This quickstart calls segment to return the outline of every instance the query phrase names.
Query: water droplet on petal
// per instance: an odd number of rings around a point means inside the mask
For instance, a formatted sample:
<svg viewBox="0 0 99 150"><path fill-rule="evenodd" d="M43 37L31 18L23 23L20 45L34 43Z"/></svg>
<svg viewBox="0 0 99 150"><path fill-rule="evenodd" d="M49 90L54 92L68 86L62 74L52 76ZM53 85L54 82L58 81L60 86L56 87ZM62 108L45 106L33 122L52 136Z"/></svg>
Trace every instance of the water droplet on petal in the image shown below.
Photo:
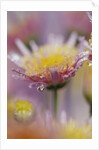
<svg viewBox="0 0 99 150"><path fill-rule="evenodd" d="M43 83L41 86L37 87L37 90L41 92L43 91L45 87L44 87Z"/></svg>
<svg viewBox="0 0 99 150"><path fill-rule="evenodd" d="M43 75L41 75L40 77L42 80L43 76Z"/></svg>
<svg viewBox="0 0 99 150"><path fill-rule="evenodd" d="M11 77L15 79L19 79L19 76L13 74L9 76L11 76Z"/></svg>
<svg viewBox="0 0 99 150"><path fill-rule="evenodd" d="M68 75L64 75L63 78L63 79L67 79L69 76Z"/></svg>
<svg viewBox="0 0 99 150"><path fill-rule="evenodd" d="M18 69L15 70L20 73L20 70Z"/></svg>

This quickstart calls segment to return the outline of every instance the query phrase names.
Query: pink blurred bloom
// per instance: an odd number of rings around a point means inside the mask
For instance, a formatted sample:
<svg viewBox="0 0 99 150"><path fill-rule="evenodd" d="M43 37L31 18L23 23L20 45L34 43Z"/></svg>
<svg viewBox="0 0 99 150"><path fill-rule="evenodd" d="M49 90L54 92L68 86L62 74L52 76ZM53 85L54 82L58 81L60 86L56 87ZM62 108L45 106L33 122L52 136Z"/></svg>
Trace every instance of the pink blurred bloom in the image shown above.
<svg viewBox="0 0 99 150"><path fill-rule="evenodd" d="M59 88L60 86L61 85L68 81L70 78L75 76L75 72L82 66L83 62L89 60L90 54L89 50L84 51L80 52L79 51L75 46L77 38L78 38L77 33L73 32L70 37L68 41L65 43L61 42L63 41L57 43L56 41L58 41L58 37L55 39L54 37L54 42L52 42L56 44L45 45L40 47L38 47L34 41L31 41L30 44L32 51L32 52L26 47L20 39L16 39L15 41L23 56L20 55L13 52L11 52L7 57L22 69L25 71L23 73L22 71L13 69L13 72L17 73L18 75L19 76L15 75L15 77L19 77L22 79L27 80L31 82L30 86L37 86L40 91L44 90L45 87L49 87L53 86Z"/></svg>

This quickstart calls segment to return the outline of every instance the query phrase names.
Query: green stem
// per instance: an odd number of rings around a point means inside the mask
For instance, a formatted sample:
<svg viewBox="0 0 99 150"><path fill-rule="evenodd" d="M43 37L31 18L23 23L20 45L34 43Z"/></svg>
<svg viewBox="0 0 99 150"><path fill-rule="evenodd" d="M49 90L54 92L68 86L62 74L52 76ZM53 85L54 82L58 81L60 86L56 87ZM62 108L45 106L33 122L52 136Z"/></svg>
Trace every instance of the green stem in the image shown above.
<svg viewBox="0 0 99 150"><path fill-rule="evenodd" d="M54 94L54 117L57 118L57 113L58 101L57 89L56 88L53 90Z"/></svg>
<svg viewBox="0 0 99 150"><path fill-rule="evenodd" d="M90 116L92 116L92 104L90 104Z"/></svg>

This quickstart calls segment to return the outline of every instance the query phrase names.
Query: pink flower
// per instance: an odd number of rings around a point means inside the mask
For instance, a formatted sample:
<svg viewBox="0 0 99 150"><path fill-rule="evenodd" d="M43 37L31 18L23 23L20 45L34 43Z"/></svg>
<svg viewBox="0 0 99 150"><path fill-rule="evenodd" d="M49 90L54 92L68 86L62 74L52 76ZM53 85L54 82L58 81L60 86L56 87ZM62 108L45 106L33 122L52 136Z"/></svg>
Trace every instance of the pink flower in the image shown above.
<svg viewBox="0 0 99 150"><path fill-rule="evenodd" d="M12 61L22 69L23 69L23 73L22 71L13 69L13 73L14 72L18 75L15 75L15 77L19 77L22 79L30 81L30 86L37 86L37 89L41 91L44 90L45 87L49 88L53 88L53 87L57 89L63 87L70 78L75 76L75 74L80 67L82 66L83 62L89 60L90 54L89 50L83 51L80 52L78 48L76 46L75 48L76 41L78 37L77 33L73 32L70 37L68 41L65 43L64 44L60 37L58 41L58 36L54 38L54 36L52 36L53 41L54 40L53 44L49 44L38 47L34 41L30 41L30 45L32 50L32 52L24 45L20 39L16 39L16 44L20 50L22 54L22 56L13 52L11 52L8 56L8 58Z"/></svg>

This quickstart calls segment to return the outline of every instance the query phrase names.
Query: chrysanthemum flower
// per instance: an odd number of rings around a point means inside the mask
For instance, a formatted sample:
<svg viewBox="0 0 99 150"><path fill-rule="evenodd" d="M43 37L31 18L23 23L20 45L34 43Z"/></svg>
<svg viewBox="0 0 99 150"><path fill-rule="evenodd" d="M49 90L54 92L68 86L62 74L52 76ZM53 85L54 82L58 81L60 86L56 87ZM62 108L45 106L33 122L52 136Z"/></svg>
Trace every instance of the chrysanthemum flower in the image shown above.
<svg viewBox="0 0 99 150"><path fill-rule="evenodd" d="M9 111L14 114L16 115L12 117L11 117L9 121L9 115L8 118L8 136L9 140L11 138L25 139L23 138L30 139L52 139L91 139L92 137L92 128L90 123L86 123L84 121L82 125L78 122L74 120L70 119L71 120L67 120L66 113L65 111L62 111L58 120L55 119L52 115L51 111L41 111L41 113L35 113L35 119L33 119L34 117L34 113L30 113L35 111L37 111L36 110L33 105L29 101L25 101L20 98L21 99L20 101L19 98L15 100L13 99L15 101L9 100L8 103L9 103L8 107L8 112L10 108L14 108L13 109L13 111ZM28 121L30 121L30 123L26 124L23 123ZM13 102L13 107L12 104L12 103L10 103L11 101ZM11 104L11 106L12 107L9 107L10 105ZM15 120L16 118L17 120L17 121Z"/></svg>
<svg viewBox="0 0 99 150"><path fill-rule="evenodd" d="M89 57L90 63L89 63L91 66L92 62L92 34L91 32L91 36L89 40L88 41L84 39L86 38L82 37L79 37L79 42L78 47L80 51L84 50L89 51ZM86 12L90 22L92 23L92 12L88 12L90 11Z"/></svg>
<svg viewBox="0 0 99 150"><path fill-rule="evenodd" d="M74 45L76 41L74 40L77 38L77 34L75 33L73 33L70 38L68 42L63 44L58 44L52 45L50 44L38 47L32 40L30 43L31 46L33 51L31 53L19 39L16 39L16 43L23 55L23 56L16 54L13 52L12 51L8 57L20 67L24 70L24 73L18 70L13 69L14 72L18 73L19 77L26 80L30 81L32 86L36 85L41 92L45 87L51 88L49 87L52 87L59 88L63 86L64 86L65 82L67 82L71 77L75 76L75 72L82 66L83 62L89 59L89 51L87 51L79 52L79 51Z"/></svg>
<svg viewBox="0 0 99 150"><path fill-rule="evenodd" d="M35 114L34 116L35 112L35 109L33 104L26 100L23 100L23 98L9 98L7 102L7 109L8 117L10 117L16 119L17 121L26 122L34 118Z"/></svg>
<svg viewBox="0 0 99 150"><path fill-rule="evenodd" d="M32 119L34 115L34 109L33 105L29 102L24 100L24 101L17 100L16 105L15 103L15 108L14 113L15 119L17 119L19 121L27 121Z"/></svg>
<svg viewBox="0 0 99 150"><path fill-rule="evenodd" d="M79 125L79 123L74 120L66 120L66 113L64 116L62 112L60 115L60 119L59 120L55 120L51 114L51 112L49 111L44 111L45 113L42 112L39 114L36 113L36 117L34 121L31 116L31 123L29 124L24 124L23 122L24 120L23 115L24 117L23 110L22 106L23 108L25 105L25 112L27 112L27 108L28 108L32 107L31 106L29 102L29 107L28 107L28 103L23 101L17 101L15 109L18 110L18 113L21 109L22 115L21 113L17 114L17 119L18 121L15 121L14 117L9 121L8 126L8 137L9 139L12 138L25 139L23 138L30 139L50 139L91 139L92 137L92 129L91 125L87 123L86 125L84 122L84 125ZM19 122L20 119L21 123ZM28 115L27 117L29 117ZM27 121L26 119L25 121Z"/></svg>
<svg viewBox="0 0 99 150"><path fill-rule="evenodd" d="M92 137L92 128L90 124L80 125L76 124L78 123L74 121L72 121L68 122L63 128L62 131L63 135L62 133L63 138L68 139L91 139Z"/></svg>
<svg viewBox="0 0 99 150"><path fill-rule="evenodd" d="M84 77L84 83L83 81L84 85L84 95L86 99L90 106L90 115L92 115L92 34L91 32L91 37L88 42L84 40L82 43L84 43L82 44L86 46L85 47L88 51L89 49L90 54L89 57L90 63L89 61L89 66L87 66ZM87 14L91 23L92 23L92 13L91 12L87 12Z"/></svg>
<svg viewBox="0 0 99 150"><path fill-rule="evenodd" d="M83 89L85 98L87 101L90 107L90 115L92 115L92 66L87 66L84 74L84 78L83 87L84 85Z"/></svg>
<svg viewBox="0 0 99 150"><path fill-rule="evenodd" d="M75 46L77 42L78 37L77 33L73 32L70 37L68 41L65 43L63 43L63 41L60 36L59 38L58 36L56 37L52 36L52 40L50 37L50 44L45 45L41 46L38 47L35 43L34 41L30 41L30 45L32 49L32 51L27 48L22 42L20 39L16 39L16 41L15 42L18 47L23 55L23 56L20 55L13 52L11 52L8 56L8 58L15 63L22 69L25 71L23 72L19 70L13 69L13 72L17 73L19 75L12 75L15 77L20 77L21 79L28 80L30 83L29 87L36 86L39 91L43 91L44 89L45 88L50 89L54 91L54 110L55 116L56 118L57 110L57 104L58 104L57 100L58 98L57 93L57 89L64 87L67 83L67 82L70 78L75 76L75 74L85 61L89 60L89 56L90 54L89 50L83 51L82 52Z"/></svg>
<svg viewBox="0 0 99 150"><path fill-rule="evenodd" d="M84 91L85 91L87 95L91 95L88 97L90 97L90 101L92 101L92 66L88 66L90 67L87 67L85 72L84 75Z"/></svg>

